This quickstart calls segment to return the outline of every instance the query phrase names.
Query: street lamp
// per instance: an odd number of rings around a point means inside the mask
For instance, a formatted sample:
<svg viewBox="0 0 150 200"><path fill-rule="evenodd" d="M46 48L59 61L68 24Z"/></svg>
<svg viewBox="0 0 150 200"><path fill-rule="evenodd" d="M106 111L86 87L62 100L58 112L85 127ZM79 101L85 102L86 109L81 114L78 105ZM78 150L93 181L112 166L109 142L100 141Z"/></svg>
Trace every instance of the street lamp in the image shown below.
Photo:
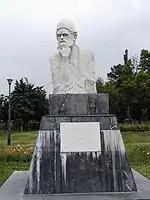
<svg viewBox="0 0 150 200"><path fill-rule="evenodd" d="M7 145L11 145L11 107L10 98L11 88L11 84L13 80L13 79L10 78L8 79L7 80L9 87L9 103L8 116L8 132Z"/></svg>

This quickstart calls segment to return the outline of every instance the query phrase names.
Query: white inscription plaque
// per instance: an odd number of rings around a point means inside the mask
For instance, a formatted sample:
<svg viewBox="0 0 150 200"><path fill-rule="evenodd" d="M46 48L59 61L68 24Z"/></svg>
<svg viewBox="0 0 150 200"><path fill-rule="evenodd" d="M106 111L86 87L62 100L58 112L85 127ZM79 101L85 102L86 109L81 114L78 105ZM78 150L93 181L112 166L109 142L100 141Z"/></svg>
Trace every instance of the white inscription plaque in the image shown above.
<svg viewBox="0 0 150 200"><path fill-rule="evenodd" d="M60 123L60 127L61 143L61 151L62 153L69 152L92 152L101 151L100 134L100 123L98 122L71 122L67 123Z"/></svg>

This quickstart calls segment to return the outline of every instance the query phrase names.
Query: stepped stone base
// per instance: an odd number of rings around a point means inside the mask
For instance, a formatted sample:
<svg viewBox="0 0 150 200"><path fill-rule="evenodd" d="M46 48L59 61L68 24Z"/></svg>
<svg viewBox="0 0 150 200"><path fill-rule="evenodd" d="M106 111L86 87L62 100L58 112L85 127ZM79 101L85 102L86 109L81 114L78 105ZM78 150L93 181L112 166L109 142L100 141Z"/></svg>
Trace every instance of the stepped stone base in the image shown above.
<svg viewBox="0 0 150 200"><path fill-rule="evenodd" d="M36 146L31 163L27 184L25 190L25 194L48 194L71 193L83 193L106 192L128 192L137 191L137 189L131 169L128 163L125 149L121 134L117 126L117 120L115 116L105 112L109 112L108 99L108 95L102 94L67 95L54 95L50 96L50 115L42 117L39 134L37 140Z"/></svg>
<svg viewBox="0 0 150 200"><path fill-rule="evenodd" d="M150 189L149 191L150 185L150 180L149 180L137 172L133 170L132 170L135 181L137 185L138 191L136 192L125 192L127 193L121 192L92 193L84 194L86 193L80 194L75 193L61 194L36 194L24 195L23 193L28 177L28 173L26 172L19 171L15 171L2 186L0 189L0 200L88 200L99 200L97 199L104 200L121 200L119 199L126 200L150 200Z"/></svg>

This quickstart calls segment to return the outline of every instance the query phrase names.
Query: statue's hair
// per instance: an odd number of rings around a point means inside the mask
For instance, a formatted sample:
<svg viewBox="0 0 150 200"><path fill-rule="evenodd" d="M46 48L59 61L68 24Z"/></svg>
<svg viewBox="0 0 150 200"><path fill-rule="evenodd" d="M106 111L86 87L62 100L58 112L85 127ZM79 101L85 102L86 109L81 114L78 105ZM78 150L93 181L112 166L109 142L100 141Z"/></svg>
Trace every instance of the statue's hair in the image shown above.
<svg viewBox="0 0 150 200"><path fill-rule="evenodd" d="M74 33L78 32L76 31L74 23L70 20L68 19L63 19L62 21L61 19L57 25L57 29L56 33L59 29L64 28L68 30L73 33Z"/></svg>

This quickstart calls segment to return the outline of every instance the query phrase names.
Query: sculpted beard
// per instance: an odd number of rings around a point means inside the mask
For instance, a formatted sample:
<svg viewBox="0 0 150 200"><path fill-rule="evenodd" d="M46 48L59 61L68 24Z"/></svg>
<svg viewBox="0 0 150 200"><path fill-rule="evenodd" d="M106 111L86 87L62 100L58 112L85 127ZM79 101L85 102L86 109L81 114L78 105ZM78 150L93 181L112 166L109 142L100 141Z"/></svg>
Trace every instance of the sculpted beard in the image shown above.
<svg viewBox="0 0 150 200"><path fill-rule="evenodd" d="M59 45L61 46L58 46L58 50L59 52L62 56L63 57L68 57L71 53L71 47L63 45L64 46Z"/></svg>
<svg viewBox="0 0 150 200"><path fill-rule="evenodd" d="M69 41L65 42L67 41L60 41L58 44L58 49L59 53L63 56L61 57L67 57L71 54L73 43L73 41L71 40Z"/></svg>

